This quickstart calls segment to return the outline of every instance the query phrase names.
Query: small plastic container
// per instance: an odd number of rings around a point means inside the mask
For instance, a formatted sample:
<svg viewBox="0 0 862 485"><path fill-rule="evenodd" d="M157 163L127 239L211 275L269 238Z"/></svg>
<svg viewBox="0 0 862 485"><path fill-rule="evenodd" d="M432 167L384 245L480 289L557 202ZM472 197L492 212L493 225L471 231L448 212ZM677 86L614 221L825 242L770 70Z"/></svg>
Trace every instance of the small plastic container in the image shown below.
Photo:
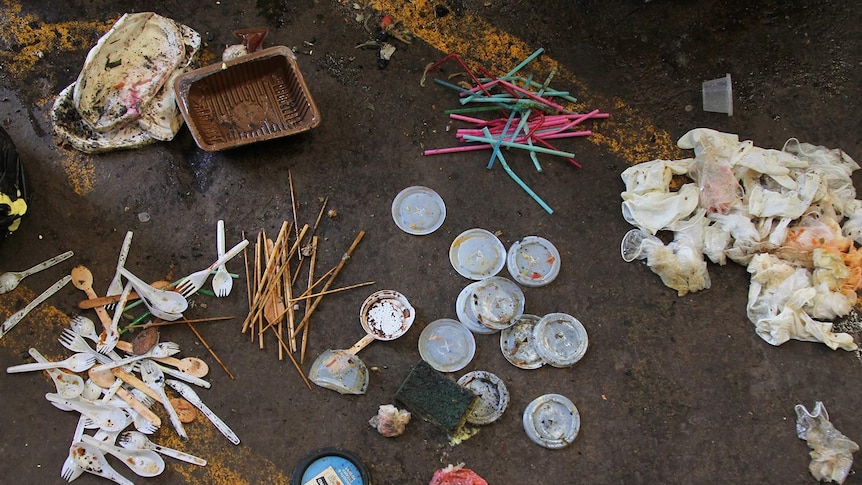
<svg viewBox="0 0 862 485"><path fill-rule="evenodd" d="M725 113L729 116L733 116L733 104L731 76L728 72L725 77L703 82L702 86L703 110L709 112Z"/></svg>
<svg viewBox="0 0 862 485"><path fill-rule="evenodd" d="M458 384L477 395L479 399L467 417L467 421L472 424L481 425L489 424L500 418L507 408L509 403L509 393L503 381L495 374L485 371L474 371L466 374L457 380Z"/></svg>
<svg viewBox="0 0 862 485"><path fill-rule="evenodd" d="M546 448L553 449L563 448L573 442L580 430L580 415L574 403L564 396L557 394L546 394L535 399L526 408L523 415L523 425L526 432L532 441Z"/></svg>
<svg viewBox="0 0 862 485"><path fill-rule="evenodd" d="M463 232L453 240L449 250L450 261L455 270L464 277L474 280L479 280L496 275L502 269L506 262L506 250L502 243L494 234L484 229L474 228Z"/></svg>
<svg viewBox="0 0 862 485"><path fill-rule="evenodd" d="M536 369L542 367L545 363L534 347L533 342L533 330L535 325L540 319L537 315L525 314L514 325L501 331L500 336L500 342L501 352L508 362L517 367L523 369Z"/></svg>
<svg viewBox="0 0 862 485"><path fill-rule="evenodd" d="M435 320L425 327L420 335L418 343L420 356L435 369L441 372L454 372L462 369L474 358L476 347L475 339L471 331L458 321L447 318Z"/></svg>
<svg viewBox="0 0 862 485"><path fill-rule="evenodd" d="M545 362L554 367L562 368L571 366L580 360L586 352L588 347L588 338L586 330L579 320L572 316L564 313L551 313L541 318L536 324L533 330L533 344L536 351Z"/></svg>
<svg viewBox="0 0 862 485"><path fill-rule="evenodd" d="M432 233L442 226L446 216L446 208L443 199L432 189L422 186L413 186L403 189L395 198L392 205L392 217L397 226L403 231L413 235L426 235Z"/></svg>

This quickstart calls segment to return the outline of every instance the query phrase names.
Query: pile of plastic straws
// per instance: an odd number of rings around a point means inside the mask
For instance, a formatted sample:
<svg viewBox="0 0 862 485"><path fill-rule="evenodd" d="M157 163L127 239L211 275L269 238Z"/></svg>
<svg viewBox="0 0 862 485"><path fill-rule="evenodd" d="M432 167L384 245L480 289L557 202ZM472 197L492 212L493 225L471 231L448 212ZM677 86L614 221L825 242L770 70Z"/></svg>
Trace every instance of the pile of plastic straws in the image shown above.
<svg viewBox="0 0 862 485"><path fill-rule="evenodd" d="M500 149L502 147L518 149L528 153L536 170L543 171L537 154L551 155L561 157L573 166L581 168L573 153L557 149L550 141L563 138L588 136L593 132L579 128L585 120L607 118L608 114L594 110L588 113L574 113L561 103L573 103L578 101L567 92L551 89L550 84L557 70L552 70L543 83L533 81L532 76L526 77L517 74L542 53L544 49L538 49L503 76L495 77L483 68L479 67L481 78L470 70L457 54L450 54L426 69L426 73L432 72L449 60L457 61L473 82L472 87L464 87L434 78L435 83L459 92L460 104L466 107L445 111L451 119L470 123L470 127L456 130L456 138L463 144L453 147L424 150L424 155L430 155L481 150L492 150L487 168L491 169L498 160L508 175L546 211L551 215L554 211L513 171ZM486 112L502 115L492 119L482 119L464 114Z"/></svg>

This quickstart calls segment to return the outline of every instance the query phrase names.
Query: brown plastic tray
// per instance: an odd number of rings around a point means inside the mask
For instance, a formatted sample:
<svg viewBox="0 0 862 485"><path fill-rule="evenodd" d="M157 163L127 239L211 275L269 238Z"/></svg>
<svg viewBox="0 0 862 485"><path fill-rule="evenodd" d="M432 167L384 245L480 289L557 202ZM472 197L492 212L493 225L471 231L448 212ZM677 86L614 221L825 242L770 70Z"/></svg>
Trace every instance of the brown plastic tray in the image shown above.
<svg viewBox="0 0 862 485"><path fill-rule="evenodd" d="M209 151L218 151L257 142L301 133L320 125L320 115L290 49L284 46L275 46L240 57L191 71L178 77L173 86L181 113L199 148Z"/></svg>

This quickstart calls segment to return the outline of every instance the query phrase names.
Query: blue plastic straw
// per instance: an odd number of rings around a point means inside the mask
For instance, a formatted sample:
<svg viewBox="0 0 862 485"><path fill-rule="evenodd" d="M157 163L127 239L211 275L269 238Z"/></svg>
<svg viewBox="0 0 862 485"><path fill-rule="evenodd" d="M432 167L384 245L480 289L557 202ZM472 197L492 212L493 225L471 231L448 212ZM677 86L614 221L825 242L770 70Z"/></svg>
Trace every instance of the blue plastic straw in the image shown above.
<svg viewBox="0 0 862 485"><path fill-rule="evenodd" d="M495 157L499 154L499 148L505 137L509 127L517 112L513 110L510 115L500 135L499 141L492 144L493 150L487 166L488 170L493 167ZM483 132L486 136L491 137L490 131L485 127L483 127Z"/></svg>
<svg viewBox="0 0 862 485"><path fill-rule="evenodd" d="M531 189L512 171L502 154L498 151L495 151L496 156L499 160L504 169L511 178L526 192L549 214L553 214L553 210ZM490 131L484 126L483 131L487 137L491 137Z"/></svg>
<svg viewBox="0 0 862 485"><path fill-rule="evenodd" d="M505 76L512 76L541 54L544 50L543 48L539 48L510 71Z"/></svg>

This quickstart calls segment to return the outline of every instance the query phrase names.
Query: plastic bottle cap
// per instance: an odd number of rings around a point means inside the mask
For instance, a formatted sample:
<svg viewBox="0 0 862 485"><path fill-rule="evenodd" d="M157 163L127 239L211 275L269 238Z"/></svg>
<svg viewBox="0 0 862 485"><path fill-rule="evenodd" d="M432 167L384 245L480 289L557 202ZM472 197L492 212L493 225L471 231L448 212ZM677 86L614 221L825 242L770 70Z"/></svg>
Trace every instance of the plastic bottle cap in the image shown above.
<svg viewBox="0 0 862 485"><path fill-rule="evenodd" d="M505 411L509 402L509 393L503 381L495 374L485 371L474 371L466 374L457 380L458 384L465 388L470 390L480 398L466 418L469 423L480 425L485 425L497 420Z"/></svg>
<svg viewBox="0 0 862 485"><path fill-rule="evenodd" d="M462 369L474 358L476 347L475 340L472 333L458 321L452 319L444 318L432 322L425 327L420 335L418 343L420 356L435 369L442 372L454 372Z"/></svg>
<svg viewBox="0 0 862 485"><path fill-rule="evenodd" d="M546 285L553 281L559 273L561 265L559 250L549 241L537 236L528 236L519 241L514 243L510 248L507 255L507 268L513 279L524 286L533 287L538 287Z"/></svg>
<svg viewBox="0 0 862 485"><path fill-rule="evenodd" d="M466 286L459 294L456 301L456 314L460 322L469 330L475 334L491 334L498 331L480 324L472 310L472 305L470 301L473 290L480 282L475 282Z"/></svg>
<svg viewBox="0 0 862 485"><path fill-rule="evenodd" d="M537 352L533 344L533 331L535 324L541 319L537 316L529 314L524 314L514 325L501 331L500 338L501 351L504 357L514 366L524 369L535 369L543 366L545 362Z"/></svg>
<svg viewBox="0 0 862 485"><path fill-rule="evenodd" d="M494 276L479 281L473 289L469 302L473 312L480 324L496 331L512 326L522 316L525 306L525 300L523 292L518 285L506 278Z"/></svg>
<svg viewBox="0 0 862 485"><path fill-rule="evenodd" d="M546 394L535 399L527 407L523 415L523 425L528 436L536 443L544 447L554 449L562 448L573 442L580 430L580 415L574 403L564 396L557 394Z"/></svg>
<svg viewBox="0 0 862 485"><path fill-rule="evenodd" d="M582 323L572 316L564 313L551 313L543 317L536 323L533 333L533 345L540 357L547 363L555 367L568 367L579 361L587 351L588 343L587 333Z"/></svg>
<svg viewBox="0 0 862 485"><path fill-rule="evenodd" d="M465 231L455 238L450 247L449 255L451 264L459 274L470 279L479 280L498 274L505 264L506 254L505 247L494 234L484 229L475 228Z"/></svg>
<svg viewBox="0 0 862 485"><path fill-rule="evenodd" d="M444 201L434 190L423 186L412 186L402 190L395 198L392 205L392 217L397 226L404 231L413 235L426 235L432 233L442 226L446 216L446 210Z"/></svg>

